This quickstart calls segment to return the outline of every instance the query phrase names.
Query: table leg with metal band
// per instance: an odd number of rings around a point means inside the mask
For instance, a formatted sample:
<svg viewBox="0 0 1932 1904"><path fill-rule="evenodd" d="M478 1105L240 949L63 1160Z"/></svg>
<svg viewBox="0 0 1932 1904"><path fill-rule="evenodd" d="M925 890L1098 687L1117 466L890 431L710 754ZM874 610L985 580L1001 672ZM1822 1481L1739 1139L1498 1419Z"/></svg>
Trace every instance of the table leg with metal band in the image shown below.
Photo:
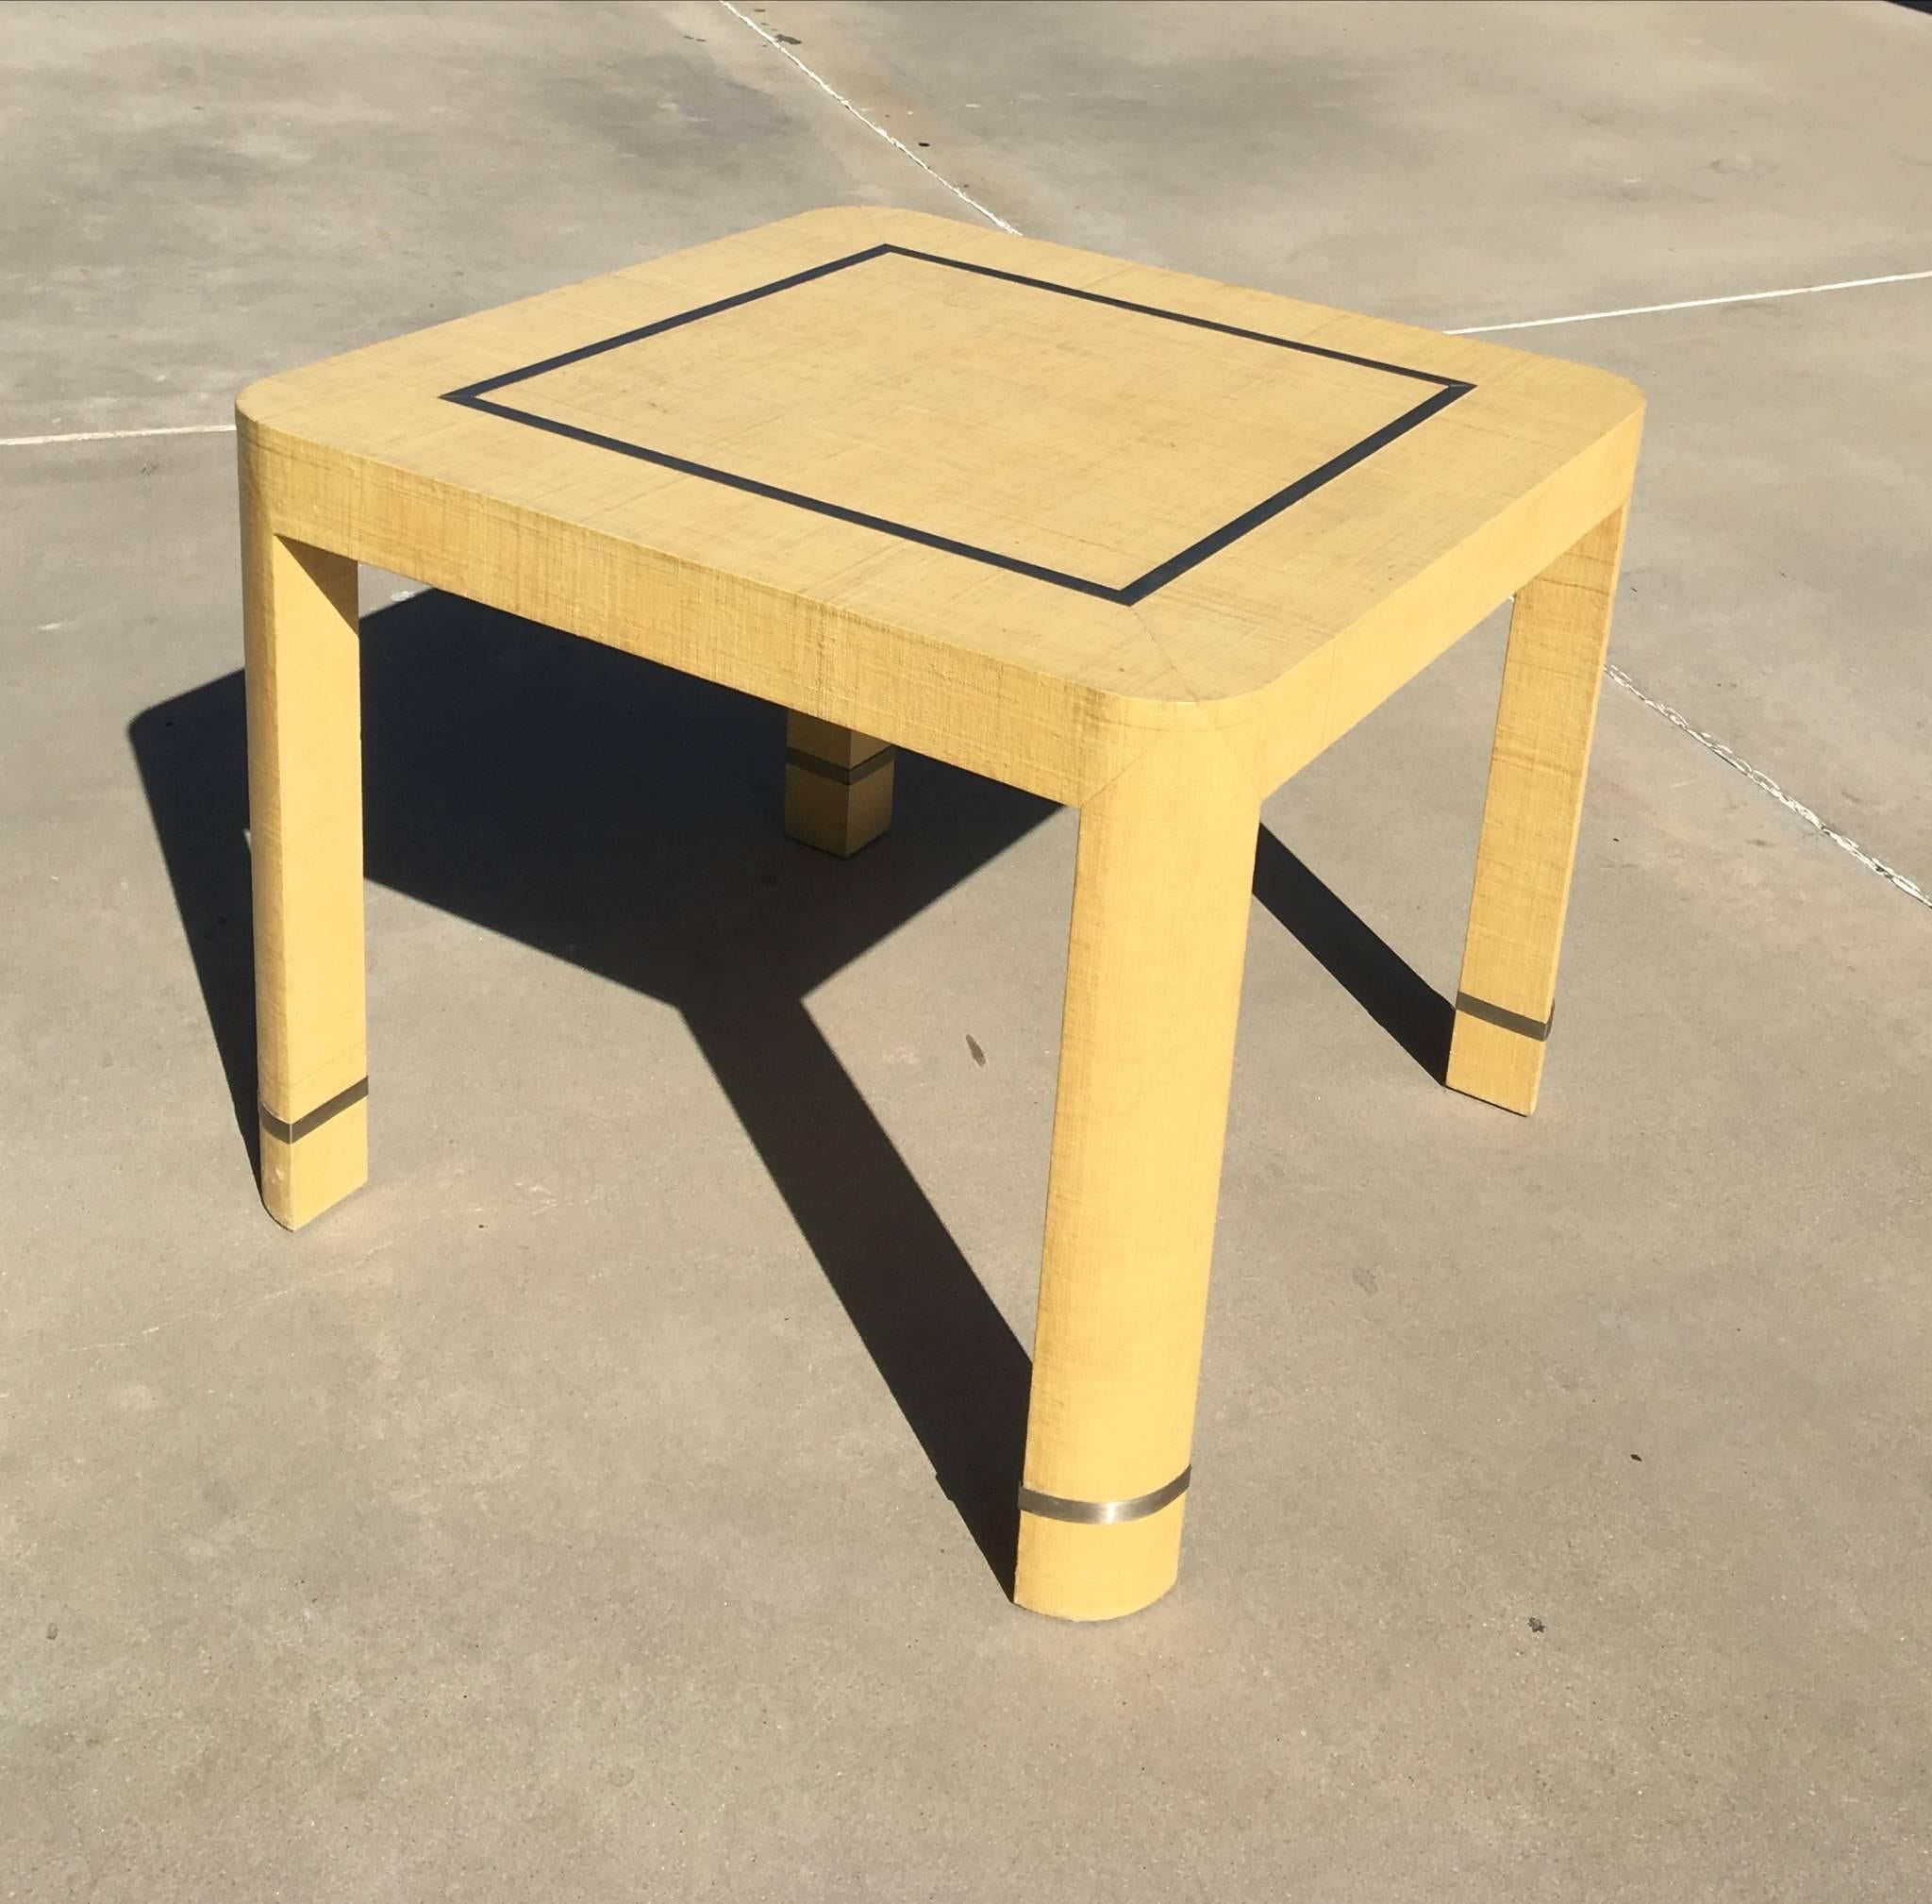
<svg viewBox="0 0 1932 1904"><path fill-rule="evenodd" d="M1258 801L1251 771L1217 731L1166 735L1081 810L1024 1484L1016 1597L1032 1610L1088 1620L1129 1612L1165 1593L1177 1570L1242 967L1247 938Z"/></svg>
<svg viewBox="0 0 1932 1904"><path fill-rule="evenodd" d="M1447 1077L1451 1087L1526 1116L1535 1109L1554 1011L1555 989L1627 511L1621 507L1515 595Z"/></svg>
<svg viewBox="0 0 1932 1904"><path fill-rule="evenodd" d="M279 537L259 496L245 443L242 464L243 595L258 1077L261 1194L276 1221L295 1228L362 1184L368 1172L358 613L356 561Z"/></svg>

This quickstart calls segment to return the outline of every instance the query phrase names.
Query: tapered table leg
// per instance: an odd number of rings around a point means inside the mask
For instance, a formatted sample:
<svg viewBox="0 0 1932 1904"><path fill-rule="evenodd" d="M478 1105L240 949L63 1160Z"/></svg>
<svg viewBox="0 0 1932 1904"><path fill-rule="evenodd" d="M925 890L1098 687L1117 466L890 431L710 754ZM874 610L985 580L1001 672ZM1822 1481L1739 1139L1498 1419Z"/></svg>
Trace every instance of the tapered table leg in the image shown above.
<svg viewBox="0 0 1932 1904"><path fill-rule="evenodd" d="M881 835L891 824L895 751L886 743L833 724L791 711L788 716L785 810L785 830L791 838L842 857L851 856Z"/></svg>
<svg viewBox="0 0 1932 1904"><path fill-rule="evenodd" d="M1525 1115L1535 1109L1555 998L1555 987L1626 513L1621 508L1515 596L1447 1076L1452 1088Z"/></svg>
<svg viewBox="0 0 1932 1904"><path fill-rule="evenodd" d="M243 589L262 1198L271 1214L289 1228L299 1228L361 1184L367 1177L366 1061L357 566L354 561L277 537L252 481L243 451Z"/></svg>
<svg viewBox="0 0 1932 1904"><path fill-rule="evenodd" d="M1176 1576L1251 887L1258 798L1220 737L1191 732L1165 738L1082 810L1019 1536L1015 1598L1027 1609L1078 1620L1129 1613L1161 1595Z"/></svg>

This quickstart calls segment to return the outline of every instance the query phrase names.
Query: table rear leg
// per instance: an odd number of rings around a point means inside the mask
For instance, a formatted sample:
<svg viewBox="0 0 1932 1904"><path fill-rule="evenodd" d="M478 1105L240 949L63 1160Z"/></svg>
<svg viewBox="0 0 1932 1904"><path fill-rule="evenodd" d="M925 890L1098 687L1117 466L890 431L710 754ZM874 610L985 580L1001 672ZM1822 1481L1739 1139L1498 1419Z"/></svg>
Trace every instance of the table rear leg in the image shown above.
<svg viewBox="0 0 1932 1904"><path fill-rule="evenodd" d="M275 535L251 481L243 454L243 593L262 1198L271 1214L289 1228L299 1228L359 1186L367 1178L367 1095L357 564Z"/></svg>
<svg viewBox="0 0 1932 1904"><path fill-rule="evenodd" d="M1447 1075L1450 1087L1526 1116L1535 1109L1555 998L1555 987L1626 513L1621 508L1515 595Z"/></svg>
<svg viewBox="0 0 1932 1904"><path fill-rule="evenodd" d="M894 751L888 743L825 721L791 711L788 716L785 810L785 830L791 839L848 858L886 831L891 817Z"/></svg>

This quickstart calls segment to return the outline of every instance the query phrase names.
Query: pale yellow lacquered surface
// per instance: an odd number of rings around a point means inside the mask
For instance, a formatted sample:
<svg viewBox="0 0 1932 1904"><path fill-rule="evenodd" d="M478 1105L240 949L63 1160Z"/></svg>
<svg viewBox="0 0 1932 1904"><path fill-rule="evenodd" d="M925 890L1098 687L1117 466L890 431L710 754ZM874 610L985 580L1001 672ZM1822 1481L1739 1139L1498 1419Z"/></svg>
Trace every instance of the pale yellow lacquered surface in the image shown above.
<svg viewBox="0 0 1932 1904"><path fill-rule="evenodd" d="M281 532L404 572L1065 800L1084 800L1161 727L1209 718L1238 734L1264 791L1297 767L1611 511L1629 484L1642 400L1631 385L1599 371L908 212L847 208L807 215L256 383L238 405L250 446L274 461ZM1093 597L443 401L448 392L881 243L897 244L1475 383L1472 393L1135 607ZM1110 582L1141 571L1288 482L1431 387L912 260L888 257L494 393L567 421L595 400L604 434L700 459L908 524Z"/></svg>
<svg viewBox="0 0 1932 1904"><path fill-rule="evenodd" d="M273 1134L356 1083L364 1069L353 562L364 560L779 703L792 711L785 823L797 838L849 854L890 820L891 768L853 779L798 765L799 752L844 773L897 744L1083 809L1025 1478L1038 1495L1101 1503L1150 1495L1188 1465L1258 802L1511 593L1518 593L1462 986L1507 1019L1547 1020L1642 397L1629 383L1585 367L906 211L822 210L261 381L241 397L266 1201L284 1223L301 1224L362 1180L364 1105L289 1143ZM1185 1498L1143 1519L1096 1527L1024 1514L1016 1596L1040 1611L1095 1619L1146 1605L1174 1578ZM1542 1042L1461 1013L1449 1081L1516 1111L1534 1104ZM513 418L449 397L718 302L729 308L473 393ZM1260 506L1328 466L1338 471L1271 515ZM622 444L728 476L731 483L624 452ZM1402 427L1448 384L1469 388Z"/></svg>

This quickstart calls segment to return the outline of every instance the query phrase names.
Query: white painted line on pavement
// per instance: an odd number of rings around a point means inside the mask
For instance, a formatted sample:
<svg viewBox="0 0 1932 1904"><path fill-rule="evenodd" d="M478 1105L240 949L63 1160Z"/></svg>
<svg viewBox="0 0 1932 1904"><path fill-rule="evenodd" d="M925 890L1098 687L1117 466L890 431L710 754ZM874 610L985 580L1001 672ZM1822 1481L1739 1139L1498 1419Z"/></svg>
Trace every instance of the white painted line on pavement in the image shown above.
<svg viewBox="0 0 1932 1904"><path fill-rule="evenodd" d="M1470 326L1449 331L1448 335L1478 335L1740 303L1757 302L1882 285L1932 279L1932 270L1924 270L1754 292L1731 294L1487 326Z"/></svg>
<svg viewBox="0 0 1932 1904"><path fill-rule="evenodd" d="M236 426L231 422L221 423L35 435L0 438L0 447L19 447L183 436L230 434Z"/></svg>

